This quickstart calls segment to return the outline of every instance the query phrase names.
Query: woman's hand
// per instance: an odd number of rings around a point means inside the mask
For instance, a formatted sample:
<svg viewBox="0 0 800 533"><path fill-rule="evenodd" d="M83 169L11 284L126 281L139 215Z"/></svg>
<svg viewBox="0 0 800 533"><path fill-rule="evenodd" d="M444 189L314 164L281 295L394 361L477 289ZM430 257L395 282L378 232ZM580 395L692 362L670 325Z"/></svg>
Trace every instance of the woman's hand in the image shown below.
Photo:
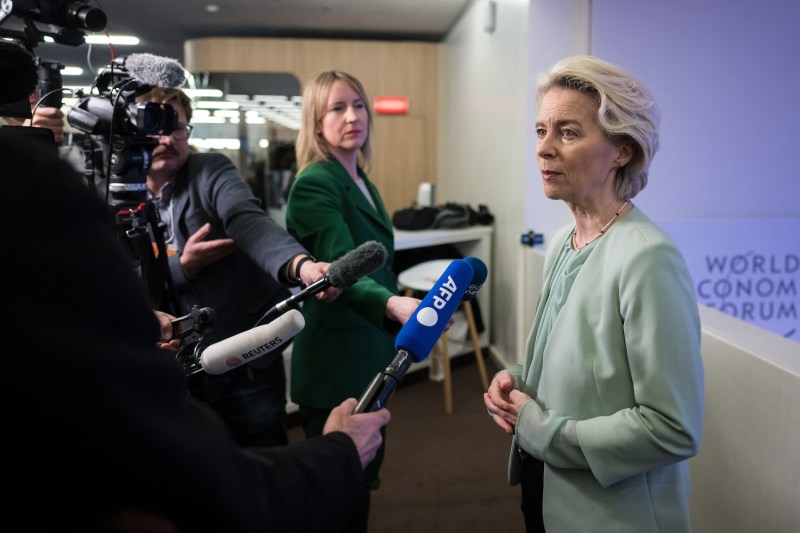
<svg viewBox="0 0 800 533"><path fill-rule="evenodd" d="M391 296L386 302L385 316L389 319L398 322L402 325L405 324L417 308L421 300L412 297L400 296ZM452 322L452 318L449 326Z"/></svg>
<svg viewBox="0 0 800 533"><path fill-rule="evenodd" d="M502 370L494 376L488 390L484 395L484 400L488 413L496 424L502 428L509 435L513 434L517 421L518 414L523 404L532 397L515 389L515 382L513 376L506 370Z"/></svg>

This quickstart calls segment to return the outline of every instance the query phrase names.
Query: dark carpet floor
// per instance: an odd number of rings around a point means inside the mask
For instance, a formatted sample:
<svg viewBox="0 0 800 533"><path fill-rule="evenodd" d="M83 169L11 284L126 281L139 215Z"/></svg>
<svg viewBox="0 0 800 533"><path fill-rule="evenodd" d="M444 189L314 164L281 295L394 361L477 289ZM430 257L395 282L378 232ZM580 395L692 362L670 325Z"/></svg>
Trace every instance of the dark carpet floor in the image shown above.
<svg viewBox="0 0 800 533"><path fill-rule="evenodd" d="M443 383L429 380L426 368L407 375L387 403L393 418L388 427L386 457L381 471L382 487L372 493L370 517L370 533L408 533L431 532L443 533L524 532L524 524L519 505L519 487L512 487L505 481L510 438L489 419L482 398L483 389L474 357L466 354L452 360L453 414L445 415ZM303 439L302 430L296 425L290 429L290 440ZM497 370L487 357L487 371L490 378Z"/></svg>

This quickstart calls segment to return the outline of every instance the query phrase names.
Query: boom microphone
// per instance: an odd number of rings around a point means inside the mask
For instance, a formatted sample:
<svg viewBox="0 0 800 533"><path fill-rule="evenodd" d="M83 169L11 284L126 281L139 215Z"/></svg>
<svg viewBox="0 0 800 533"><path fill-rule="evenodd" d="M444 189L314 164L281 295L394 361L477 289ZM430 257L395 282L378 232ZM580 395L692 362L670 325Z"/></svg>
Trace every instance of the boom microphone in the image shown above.
<svg viewBox="0 0 800 533"><path fill-rule="evenodd" d="M466 293L474 274L472 266L462 258L452 261L433 287L423 299L407 322L398 333L395 344L397 355L384 371L376 375L359 400L354 413L375 411L383 407L387 399L405 375L412 362L421 362L428 356Z"/></svg>
<svg viewBox="0 0 800 533"><path fill-rule="evenodd" d="M291 310L273 322L243 332L216 343L209 345L201 354L199 360L203 370L209 374L218 375L267 355L284 345L303 329L305 323L302 314L296 310Z"/></svg>
<svg viewBox="0 0 800 533"><path fill-rule="evenodd" d="M161 88L180 88L186 80L186 71L179 62L173 59L146 53L135 53L120 58L114 61L115 66L124 68L133 79L143 85Z"/></svg>
<svg viewBox="0 0 800 533"><path fill-rule="evenodd" d="M301 302L308 297L316 294L330 287L343 288L355 283L361 277L367 275L384 266L387 256L387 252L384 246L376 241L367 241L331 263L326 276L309 285L295 294L272 307L257 321L256 326L264 323L268 323L290 309L299 309Z"/></svg>

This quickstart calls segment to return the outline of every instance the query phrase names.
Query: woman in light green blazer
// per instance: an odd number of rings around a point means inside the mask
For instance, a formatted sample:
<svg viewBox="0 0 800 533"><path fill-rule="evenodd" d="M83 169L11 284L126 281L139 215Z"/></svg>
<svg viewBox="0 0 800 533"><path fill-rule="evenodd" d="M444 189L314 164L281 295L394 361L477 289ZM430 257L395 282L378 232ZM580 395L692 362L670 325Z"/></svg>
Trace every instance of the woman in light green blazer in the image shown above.
<svg viewBox="0 0 800 533"><path fill-rule="evenodd" d="M298 174L288 197L286 220L288 231L320 261L326 258L333 261L368 240L382 243L388 251L386 266L346 288L335 302L329 303L307 300L302 307L306 327L294 339L291 364L291 399L300 406L300 417L307 438L320 435L330 410L349 397L358 398L378 372L383 371L395 356L394 335L416 309L420 300L397 295L397 278L392 271L394 244L392 223L378 192L363 170L370 156L369 134L372 124L369 101L360 82L349 74L330 70L320 74L305 88L302 124L297 143ZM380 482L378 474L384 451L384 445L365 472L365 495L363 504L341 531L366 531L369 505L369 490L377 489Z"/></svg>
<svg viewBox="0 0 800 533"><path fill-rule="evenodd" d="M551 237L545 262L544 285L522 363L497 374L484 398L490 417L513 437L508 472L510 484L522 483L522 509L528 531L644 533L655 532L678 533L690 531L689 506L690 479L687 460L699 451L703 419L703 370L700 352L700 321L692 282L684 260L671 238L630 201L646 184L648 167L658 146L658 110L644 87L618 67L592 57L578 56L562 60L541 78L538 92L537 155L546 197L566 202L576 220Z"/></svg>

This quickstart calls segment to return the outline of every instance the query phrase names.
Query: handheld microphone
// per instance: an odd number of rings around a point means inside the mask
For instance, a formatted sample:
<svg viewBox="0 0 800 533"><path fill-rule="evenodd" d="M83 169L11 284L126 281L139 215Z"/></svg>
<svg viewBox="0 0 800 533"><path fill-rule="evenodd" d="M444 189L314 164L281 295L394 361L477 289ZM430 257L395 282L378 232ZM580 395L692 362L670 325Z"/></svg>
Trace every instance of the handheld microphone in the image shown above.
<svg viewBox="0 0 800 533"><path fill-rule="evenodd" d="M452 262L423 299L407 322L398 333L395 343L397 354L394 359L385 369L375 377L360 398L355 409L355 413L375 411L384 406L388 398L402 379L413 362L420 362L427 358L465 294L474 276L473 267L464 259L457 259Z"/></svg>
<svg viewBox="0 0 800 533"><path fill-rule="evenodd" d="M473 268L473 277L461 301L470 301L475 299L478 293L488 276L488 269L485 263L481 260L473 256L469 256L462 259L466 262Z"/></svg>
<svg viewBox="0 0 800 533"><path fill-rule="evenodd" d="M367 275L384 266L387 258L387 252L384 246L376 241L367 241L331 263L326 276L309 285L295 294L272 307L257 321L256 326L272 321L276 317L291 309L299 309L300 304L303 300L320 292L330 287L343 288L355 283L361 277Z"/></svg>
<svg viewBox="0 0 800 533"><path fill-rule="evenodd" d="M302 314L296 310L291 310L273 322L243 332L208 346L201 354L199 358L200 365L206 373L214 375L222 374L239 366L260 358L274 351L284 345L303 329L305 323Z"/></svg>
<svg viewBox="0 0 800 533"><path fill-rule="evenodd" d="M414 362L421 362L429 355L464 296L474 276L473 267L463 259L458 259L451 262L445 271L423 299L407 322L399 332L396 338L395 345L396 350L404 350L410 353Z"/></svg>

